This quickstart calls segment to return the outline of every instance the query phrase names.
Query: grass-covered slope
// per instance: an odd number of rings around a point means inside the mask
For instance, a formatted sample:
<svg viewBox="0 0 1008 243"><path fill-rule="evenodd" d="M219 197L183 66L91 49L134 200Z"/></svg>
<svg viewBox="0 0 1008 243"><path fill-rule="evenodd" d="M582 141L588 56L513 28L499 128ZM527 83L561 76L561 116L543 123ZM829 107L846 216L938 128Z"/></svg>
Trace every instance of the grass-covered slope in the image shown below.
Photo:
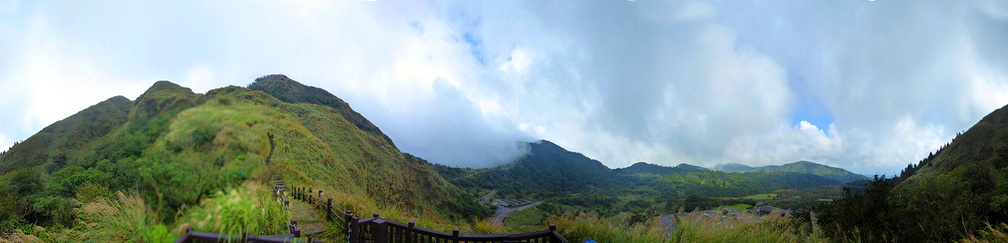
<svg viewBox="0 0 1008 243"><path fill-rule="evenodd" d="M235 200L211 200L227 197L257 205L269 200L243 197L248 195L269 196L250 192L234 194L233 190L243 188L261 188L272 170L284 177L289 184L323 189L344 209L382 213L393 217L423 219L433 223L448 223L453 220L488 216L490 211L438 175L427 161L399 152L378 129L366 131L344 117L349 108L342 112L333 107L310 103L288 103L263 92L235 86L214 89L202 95L167 81L159 81L134 102L122 97L112 98L52 125L0 156L3 172L0 176L0 225L6 231L17 225L32 224L61 228L103 218L90 216L85 208L94 203L121 208L139 208L176 232L183 225L196 225L198 230L211 230L235 227L220 225L235 221L213 221L208 224L199 215L217 203L231 203ZM144 206L122 206L123 201L141 202ZM301 93L288 91L287 96L296 99ZM116 196L116 191L121 191L133 196ZM274 153L268 165L266 159L272 149ZM288 79L290 85L301 85Z"/></svg>
<svg viewBox="0 0 1008 243"><path fill-rule="evenodd" d="M248 88L254 90L262 91L288 103L308 103L331 107L344 118L360 129L372 135L387 141L390 145L394 145L391 139L381 132L379 128L373 124L359 113L351 109L350 105L341 99L322 89L316 87L304 85L293 80L284 75L274 74L258 78Z"/></svg>
<svg viewBox="0 0 1008 243"><path fill-rule="evenodd" d="M827 166L807 161L799 161L790 163L778 166L767 166L757 167L748 171L763 172L773 171L799 173L816 175L835 180L841 184L853 181L868 180L866 176L850 172L844 169Z"/></svg>
<svg viewBox="0 0 1008 243"><path fill-rule="evenodd" d="M90 142L105 135L126 122L128 113L132 105L132 101L122 96L117 96L96 104L73 115L46 127L29 138L13 147L0 156L0 175L8 173L17 168L42 165L51 162L58 166L64 163L69 159L79 158L84 152L84 146Z"/></svg>

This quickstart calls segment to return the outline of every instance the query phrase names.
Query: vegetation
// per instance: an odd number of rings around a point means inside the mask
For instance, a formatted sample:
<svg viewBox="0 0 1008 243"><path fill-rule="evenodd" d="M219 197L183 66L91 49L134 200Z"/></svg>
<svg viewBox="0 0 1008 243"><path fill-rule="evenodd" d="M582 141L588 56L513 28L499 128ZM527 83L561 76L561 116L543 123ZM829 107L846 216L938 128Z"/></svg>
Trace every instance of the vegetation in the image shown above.
<svg viewBox="0 0 1008 243"><path fill-rule="evenodd" d="M750 218L729 218L725 220L718 220L703 216L692 216L675 219L678 223L671 225L664 224L657 219L651 221L628 224L617 218L606 218L590 213L568 213L550 217L550 222L556 223L559 232L572 242L583 242L589 238L598 242L828 242L814 222L799 220L791 217L771 216L764 218L762 222L756 223Z"/></svg>
<svg viewBox="0 0 1008 243"><path fill-rule="evenodd" d="M166 81L157 82L135 101L116 96L53 124L0 154L0 241L30 241L167 242L181 234L184 228L225 233L281 234L289 217L263 185L276 172L290 185L306 186L325 191L339 209L365 213L377 212L396 221L415 221L426 228L448 231L456 226L466 232L495 233L542 230L551 222L572 242L591 238L601 242L716 242L927 241L1004 242L1008 226L1008 109L999 109L948 144L894 177L877 176L871 179L839 169L803 161L777 166L752 168L744 172L714 171L684 163L672 168L642 163L614 171L594 160L544 140L528 144L529 153L512 163L495 168L475 169L440 166L399 151L387 136L343 101L324 90L302 85L279 74L259 78L247 88L225 87L200 94ZM731 217L725 219L684 216L668 222L669 215L685 211L730 208L745 210L764 205L792 209L790 216L761 218ZM541 201L539 205L512 213L502 226L482 221L492 214L492 207L478 204L475 198L497 189L497 197Z"/></svg>
<svg viewBox="0 0 1008 243"><path fill-rule="evenodd" d="M1002 224L1008 220L1008 196L1008 143L1008 109L1001 108L988 115L967 131L959 135L951 142L915 165L911 164L897 177L876 176L862 192L847 190L844 197L820 207L828 234L844 239L859 239L867 241L898 241L902 242L947 241L958 239L970 241L982 241L988 239L1004 240Z"/></svg>
<svg viewBox="0 0 1008 243"><path fill-rule="evenodd" d="M769 166L757 167L750 170L755 172L768 171L791 172L796 173L811 174L820 176L834 180L840 183L844 183L870 179L863 175L853 173L843 169L826 166L806 161L800 161L778 166Z"/></svg>
<svg viewBox="0 0 1008 243"><path fill-rule="evenodd" d="M229 232L244 230L259 234L280 233L287 217L276 210L276 203L260 184L272 171L284 176L288 183L326 189L328 195L360 195L348 197L357 202L337 201L351 209L382 210L383 215L430 219L441 224L469 224L473 219L490 216L491 210L440 177L427 161L399 152L376 128L367 132L358 127L367 120L348 121L349 106L330 107L312 103L287 103L262 92L234 86L211 90L205 96L166 81L156 83L135 101L116 96L52 125L0 155L0 235L34 237L46 241L82 240L113 241L156 241L181 234L184 225L191 225L198 230ZM307 92L287 92L285 98L315 100L329 93ZM296 91L309 90L290 80L284 84ZM268 83L256 83L260 89L273 89ZM268 163L265 159L272 150L274 155ZM320 100L338 100L335 96Z"/></svg>

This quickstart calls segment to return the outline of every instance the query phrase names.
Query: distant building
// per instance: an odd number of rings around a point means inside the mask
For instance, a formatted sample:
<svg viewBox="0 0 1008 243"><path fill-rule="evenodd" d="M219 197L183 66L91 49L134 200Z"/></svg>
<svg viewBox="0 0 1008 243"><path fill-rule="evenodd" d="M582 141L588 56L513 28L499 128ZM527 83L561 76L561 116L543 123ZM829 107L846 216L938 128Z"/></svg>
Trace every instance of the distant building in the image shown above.
<svg viewBox="0 0 1008 243"><path fill-rule="evenodd" d="M751 212L758 215L762 216L767 215L777 210L779 211L781 216L785 215L789 213L789 211L775 208L775 207L767 205L764 205L753 209Z"/></svg>

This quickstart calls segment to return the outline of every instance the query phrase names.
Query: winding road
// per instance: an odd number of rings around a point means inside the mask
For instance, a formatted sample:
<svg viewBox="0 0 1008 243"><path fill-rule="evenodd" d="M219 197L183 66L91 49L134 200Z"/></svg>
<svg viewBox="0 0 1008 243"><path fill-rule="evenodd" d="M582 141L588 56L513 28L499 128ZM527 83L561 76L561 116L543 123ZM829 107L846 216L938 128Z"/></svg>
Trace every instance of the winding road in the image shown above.
<svg viewBox="0 0 1008 243"><path fill-rule="evenodd" d="M494 216L490 218L490 223L493 224L502 225L504 220L507 216L509 214L516 211L538 205L542 203L540 200L539 202L535 202L530 204L518 207L498 207Z"/></svg>

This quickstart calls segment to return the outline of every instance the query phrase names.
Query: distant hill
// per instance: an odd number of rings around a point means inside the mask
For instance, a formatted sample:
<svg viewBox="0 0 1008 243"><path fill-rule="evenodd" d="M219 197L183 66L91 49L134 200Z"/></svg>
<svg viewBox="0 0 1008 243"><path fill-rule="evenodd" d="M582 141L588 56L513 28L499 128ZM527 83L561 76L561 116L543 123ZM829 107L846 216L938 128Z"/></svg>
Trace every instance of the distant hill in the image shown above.
<svg viewBox="0 0 1008 243"><path fill-rule="evenodd" d="M670 167L642 162L638 162L628 167L615 169L614 172L626 174L646 174L663 175L680 172L686 172L709 171L709 169L703 167L682 163L674 167Z"/></svg>
<svg viewBox="0 0 1008 243"><path fill-rule="evenodd" d="M823 186L843 184L834 179L810 173L771 170L746 173L736 173L717 171L685 163L672 167L639 162L625 168L610 169L599 162L581 154L564 149L548 141L543 140L529 145L530 153L512 162L495 168L473 169L456 168L438 165L434 167L449 181L473 194L482 194L497 188L499 196L507 198L529 198L535 200L543 200L574 210L591 210L607 215L611 215L629 211L638 213L653 212L676 212L690 194L714 201L742 203L749 202L742 199L733 199L759 194L771 195L781 189L794 190L819 190Z"/></svg>
<svg viewBox="0 0 1008 243"><path fill-rule="evenodd" d="M723 164L715 166L714 168L718 170L729 172L739 172L748 171L753 169L753 167L747 165L736 163L730 163L726 164Z"/></svg>
<svg viewBox="0 0 1008 243"><path fill-rule="evenodd" d="M616 179L614 173L599 161L586 157L582 154L569 151L549 141L542 140L532 143L527 143L530 152L510 163L494 168L479 171L469 176L454 179L452 182L462 187L480 187L486 189L499 189L501 195L518 195L532 197L549 197L581 191L592 187L605 186L611 185Z"/></svg>
<svg viewBox="0 0 1008 243"><path fill-rule="evenodd" d="M858 174L842 169L823 165L807 161L799 161L795 162L777 166L767 166L757 167L748 171L757 172L767 172L772 171L787 172L807 174L811 174L820 176L837 181L841 184L854 181L864 180L868 180L869 178L863 175Z"/></svg>
<svg viewBox="0 0 1008 243"><path fill-rule="evenodd" d="M678 165L674 168L684 171L691 171L695 172L706 171L710 171L710 169L704 167L682 163Z"/></svg>

